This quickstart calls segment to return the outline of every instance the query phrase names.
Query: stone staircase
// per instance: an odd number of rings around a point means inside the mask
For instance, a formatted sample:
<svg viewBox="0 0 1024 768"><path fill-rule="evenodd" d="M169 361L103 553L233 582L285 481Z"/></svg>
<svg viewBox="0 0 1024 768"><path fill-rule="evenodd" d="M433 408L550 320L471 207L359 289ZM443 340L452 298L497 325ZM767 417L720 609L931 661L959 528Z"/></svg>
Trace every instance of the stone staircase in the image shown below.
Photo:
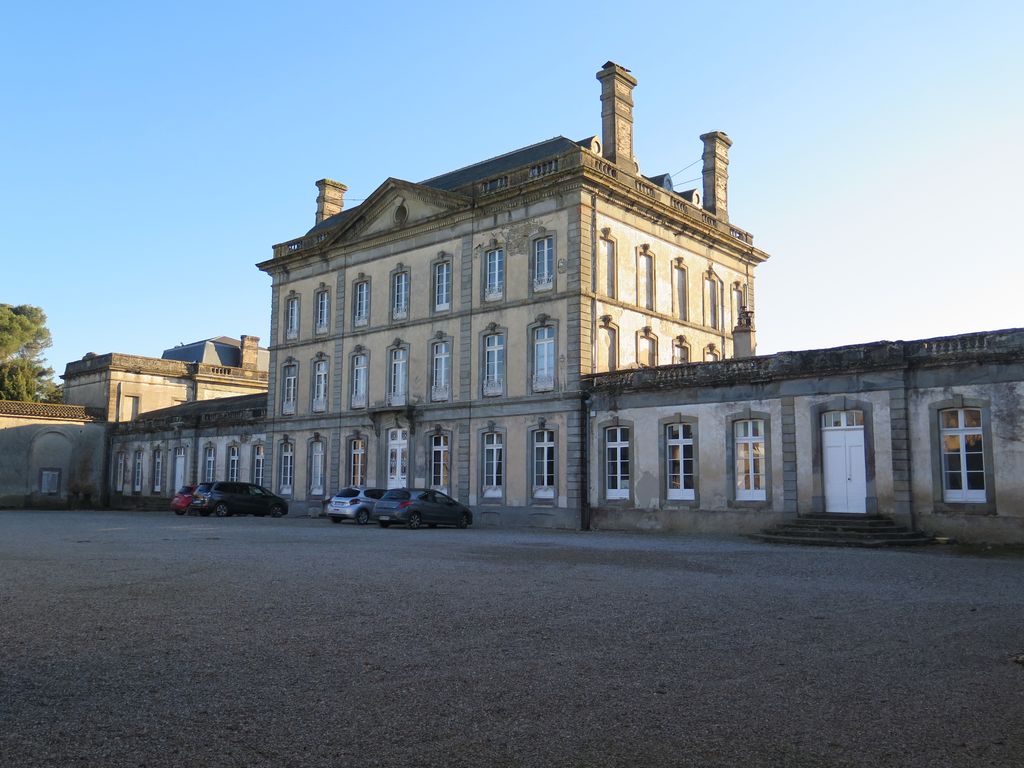
<svg viewBox="0 0 1024 768"><path fill-rule="evenodd" d="M934 539L929 535L897 524L892 518L875 515L814 514L802 516L779 523L758 534L753 534L753 538L772 543L825 546L874 547L909 546L934 543Z"/></svg>

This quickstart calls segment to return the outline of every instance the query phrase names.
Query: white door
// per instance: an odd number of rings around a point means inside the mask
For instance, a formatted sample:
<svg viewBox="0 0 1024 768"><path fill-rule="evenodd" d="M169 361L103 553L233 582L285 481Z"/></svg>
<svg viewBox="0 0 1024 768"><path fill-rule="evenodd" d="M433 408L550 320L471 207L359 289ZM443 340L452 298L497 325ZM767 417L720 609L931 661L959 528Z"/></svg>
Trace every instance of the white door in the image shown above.
<svg viewBox="0 0 1024 768"><path fill-rule="evenodd" d="M389 429L388 434L388 477L387 488L401 488L407 486L408 458L408 431L404 429Z"/></svg>
<svg viewBox="0 0 1024 768"><path fill-rule="evenodd" d="M174 473L174 479L172 491L176 492L185 482L185 452L184 448L175 448Z"/></svg>
<svg viewBox="0 0 1024 768"><path fill-rule="evenodd" d="M831 411L822 415L822 446L825 501L825 511L831 513L865 514L866 510L866 483L863 416L862 411Z"/></svg>

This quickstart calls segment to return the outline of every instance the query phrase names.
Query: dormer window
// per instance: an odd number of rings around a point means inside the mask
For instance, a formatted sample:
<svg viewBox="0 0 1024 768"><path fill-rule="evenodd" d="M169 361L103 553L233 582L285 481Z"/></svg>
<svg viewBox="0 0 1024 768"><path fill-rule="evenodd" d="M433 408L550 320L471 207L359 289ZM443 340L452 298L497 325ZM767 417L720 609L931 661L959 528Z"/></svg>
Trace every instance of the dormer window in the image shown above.
<svg viewBox="0 0 1024 768"><path fill-rule="evenodd" d="M482 189L484 193L494 192L506 188L508 185L508 176L502 176L483 182Z"/></svg>

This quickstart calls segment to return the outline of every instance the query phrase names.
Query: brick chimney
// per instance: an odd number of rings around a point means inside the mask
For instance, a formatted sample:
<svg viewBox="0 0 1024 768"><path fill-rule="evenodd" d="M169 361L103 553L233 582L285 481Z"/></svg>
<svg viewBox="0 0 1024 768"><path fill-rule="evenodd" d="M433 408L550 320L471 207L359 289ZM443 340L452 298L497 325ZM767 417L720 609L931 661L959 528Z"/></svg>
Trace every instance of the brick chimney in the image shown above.
<svg viewBox="0 0 1024 768"><path fill-rule="evenodd" d="M241 362L241 366L243 370L256 370L258 365L259 337L246 335L242 335L240 352Z"/></svg>
<svg viewBox="0 0 1024 768"><path fill-rule="evenodd" d="M637 167L633 151L633 107L632 90L637 85L637 81L628 70L610 61L595 75L601 84L602 120L602 154L605 160L631 173L636 173Z"/></svg>
<svg viewBox="0 0 1024 768"><path fill-rule="evenodd" d="M343 184L326 178L315 182L319 192L317 199L316 224L320 223L326 219L342 211L344 206L344 194L348 188Z"/></svg>
<svg viewBox="0 0 1024 768"><path fill-rule="evenodd" d="M733 142L724 132L715 131L699 136L704 143L703 160L703 180L704 208L722 221L728 222L728 151Z"/></svg>

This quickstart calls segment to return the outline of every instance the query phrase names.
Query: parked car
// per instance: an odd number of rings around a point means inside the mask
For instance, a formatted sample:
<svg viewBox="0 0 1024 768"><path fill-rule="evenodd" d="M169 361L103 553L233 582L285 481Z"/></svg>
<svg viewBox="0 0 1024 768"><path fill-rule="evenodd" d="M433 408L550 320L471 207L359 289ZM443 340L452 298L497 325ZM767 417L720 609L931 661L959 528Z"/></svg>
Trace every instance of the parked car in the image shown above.
<svg viewBox="0 0 1024 768"><path fill-rule="evenodd" d="M453 525L464 529L473 523L472 510L449 496L439 491L425 489L405 488L388 490L376 504L372 515L378 522L380 526L385 528L394 523L404 523L410 528L418 528L425 524L431 528L439 524Z"/></svg>
<svg viewBox="0 0 1024 768"><path fill-rule="evenodd" d="M345 519L353 519L358 524L363 525L367 523L377 501L385 494L386 490L377 488L346 487L337 492L329 501L326 512L332 523L339 523Z"/></svg>
<svg viewBox="0 0 1024 768"><path fill-rule="evenodd" d="M194 511L203 516L207 516L212 513L220 517L242 514L252 514L258 516L269 514L273 517L279 517L288 513L288 507L286 501L268 490L252 483L219 481L211 483L201 483L195 488L189 510Z"/></svg>
<svg viewBox="0 0 1024 768"><path fill-rule="evenodd" d="M192 495L196 485L184 485L177 490L170 503L170 509L178 515L184 515L188 510L192 499Z"/></svg>

